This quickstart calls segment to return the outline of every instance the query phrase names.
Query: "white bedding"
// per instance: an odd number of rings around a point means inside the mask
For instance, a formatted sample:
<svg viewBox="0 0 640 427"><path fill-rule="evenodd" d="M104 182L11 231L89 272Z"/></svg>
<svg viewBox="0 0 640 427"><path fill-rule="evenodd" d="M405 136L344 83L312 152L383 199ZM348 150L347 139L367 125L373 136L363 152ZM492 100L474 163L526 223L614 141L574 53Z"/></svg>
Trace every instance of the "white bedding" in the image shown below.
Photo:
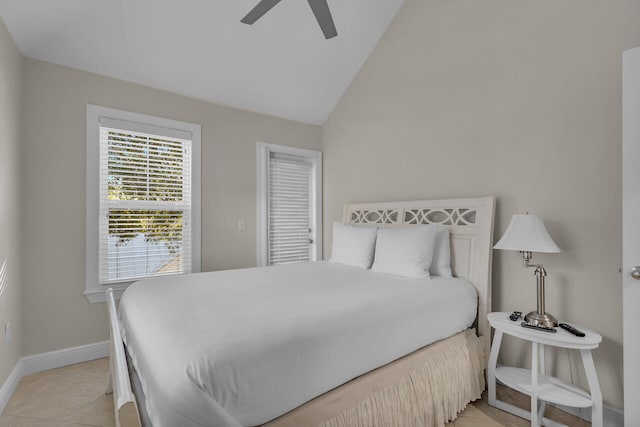
<svg viewBox="0 0 640 427"><path fill-rule="evenodd" d="M119 305L125 343L140 378L146 399L146 406L154 427L229 426L253 426L263 424L352 379L438 340L448 337L469 327L476 317L477 298L475 288L464 280L452 278L413 279L387 275L329 262L318 262L147 279L133 284L125 292Z"/></svg>

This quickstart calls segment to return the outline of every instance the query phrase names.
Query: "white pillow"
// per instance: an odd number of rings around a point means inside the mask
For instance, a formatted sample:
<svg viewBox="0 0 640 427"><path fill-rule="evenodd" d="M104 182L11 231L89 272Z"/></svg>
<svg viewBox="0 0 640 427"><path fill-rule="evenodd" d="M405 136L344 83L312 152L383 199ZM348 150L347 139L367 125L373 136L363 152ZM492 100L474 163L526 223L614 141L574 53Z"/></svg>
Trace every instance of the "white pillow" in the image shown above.
<svg viewBox="0 0 640 427"><path fill-rule="evenodd" d="M329 261L353 266L365 269L369 269L373 260L374 251L377 233L377 227L355 227L350 225L346 225L338 222L334 222L333 227L333 231L332 252Z"/></svg>
<svg viewBox="0 0 640 427"><path fill-rule="evenodd" d="M372 271L403 276L413 278L430 278L429 270L433 257L437 227L427 225L402 228L379 228L375 249L375 259L372 267Z"/></svg>
<svg viewBox="0 0 640 427"><path fill-rule="evenodd" d="M435 249L431 265L429 270L431 276L439 276L447 278L452 278L451 263L450 234L450 228L445 226L439 226L436 232Z"/></svg>

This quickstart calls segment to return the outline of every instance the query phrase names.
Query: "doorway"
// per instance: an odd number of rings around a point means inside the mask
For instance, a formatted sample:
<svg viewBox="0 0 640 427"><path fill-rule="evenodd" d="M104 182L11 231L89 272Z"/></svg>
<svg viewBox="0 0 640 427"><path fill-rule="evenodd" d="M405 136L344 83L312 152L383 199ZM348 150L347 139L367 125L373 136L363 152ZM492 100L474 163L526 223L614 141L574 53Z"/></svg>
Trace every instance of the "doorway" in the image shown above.
<svg viewBox="0 0 640 427"><path fill-rule="evenodd" d="M279 145L257 142L258 199L258 249L257 254L258 266L266 266L318 260L322 255L322 152Z"/></svg>
<svg viewBox="0 0 640 427"><path fill-rule="evenodd" d="M623 189L623 320L624 396L624 427L633 427L640 426L640 373L640 336L638 329L640 321L640 243L640 166L638 162L640 158L640 47L623 52L623 175L622 179Z"/></svg>

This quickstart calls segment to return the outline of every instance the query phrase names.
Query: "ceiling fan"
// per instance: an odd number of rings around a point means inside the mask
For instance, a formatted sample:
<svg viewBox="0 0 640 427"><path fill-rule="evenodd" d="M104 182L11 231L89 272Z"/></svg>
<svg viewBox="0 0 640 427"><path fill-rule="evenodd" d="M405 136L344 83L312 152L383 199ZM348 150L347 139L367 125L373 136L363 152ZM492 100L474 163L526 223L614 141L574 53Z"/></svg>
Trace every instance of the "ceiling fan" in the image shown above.
<svg viewBox="0 0 640 427"><path fill-rule="evenodd" d="M326 39L329 39L337 36L337 31L326 0L307 0L321 28ZM261 0L240 22L251 25L254 23L282 0Z"/></svg>

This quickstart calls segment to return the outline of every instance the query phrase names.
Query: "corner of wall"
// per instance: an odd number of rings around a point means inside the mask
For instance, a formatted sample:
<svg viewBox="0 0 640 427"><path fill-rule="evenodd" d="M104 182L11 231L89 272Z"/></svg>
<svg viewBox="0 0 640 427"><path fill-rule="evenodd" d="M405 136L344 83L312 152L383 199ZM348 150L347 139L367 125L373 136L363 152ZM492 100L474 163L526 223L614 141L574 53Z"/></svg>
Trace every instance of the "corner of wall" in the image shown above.
<svg viewBox="0 0 640 427"><path fill-rule="evenodd" d="M0 91L4 100L0 105L0 237L0 311L0 384L11 383L21 355L22 292L21 279L20 205L19 172L20 156L19 152L22 132L22 89L23 57L1 18L0 21Z"/></svg>

